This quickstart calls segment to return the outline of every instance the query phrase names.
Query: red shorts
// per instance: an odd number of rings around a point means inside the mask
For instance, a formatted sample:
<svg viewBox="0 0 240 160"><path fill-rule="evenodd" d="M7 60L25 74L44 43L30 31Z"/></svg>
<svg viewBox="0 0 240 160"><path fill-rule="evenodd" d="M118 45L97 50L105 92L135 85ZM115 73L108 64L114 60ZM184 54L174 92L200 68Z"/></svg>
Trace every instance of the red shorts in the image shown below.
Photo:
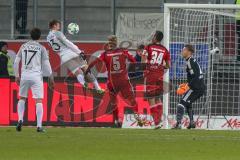
<svg viewBox="0 0 240 160"><path fill-rule="evenodd" d="M135 96L132 85L131 84L129 80L123 80L121 81L114 82L112 81L113 82L108 82L108 88L110 92L113 96L117 96L120 92L120 96L124 99L133 102L131 101L135 101ZM129 101L128 103L130 103Z"/></svg>
<svg viewBox="0 0 240 160"><path fill-rule="evenodd" d="M164 75L160 74L154 72L152 73L150 72L144 75L145 79L144 81L145 83L145 94L147 98L152 98L161 96L161 95L163 92L163 76Z"/></svg>

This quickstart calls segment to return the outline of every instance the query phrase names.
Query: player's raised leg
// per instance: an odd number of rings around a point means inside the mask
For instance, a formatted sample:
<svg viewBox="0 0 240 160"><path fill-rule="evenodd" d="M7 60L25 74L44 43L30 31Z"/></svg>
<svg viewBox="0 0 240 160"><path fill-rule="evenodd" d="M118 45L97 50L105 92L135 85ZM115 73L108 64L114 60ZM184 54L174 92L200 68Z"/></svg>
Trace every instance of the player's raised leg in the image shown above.
<svg viewBox="0 0 240 160"><path fill-rule="evenodd" d="M49 33L47 37L47 40L54 51L58 53L61 59L61 63L63 64L67 64L68 69L74 74L75 74L79 83L86 87L86 85L85 81L88 81L93 83L95 88L96 89L98 93L103 93L104 91L105 90L101 89L95 77L90 73L86 73L86 69L88 68L86 58L84 52L85 51L80 50L77 46L67 39L64 34L60 31L61 29L61 25L60 21L56 20L53 20L49 22L49 29L50 29ZM80 69L79 68L83 71L84 75L84 76L77 71L77 72L75 71ZM71 62L79 62L76 64Z"/></svg>
<svg viewBox="0 0 240 160"><path fill-rule="evenodd" d="M89 71L86 75L86 71L88 66L84 56L82 55L79 56L74 58L73 58L64 63L63 65L67 67L76 77L79 83L85 87L86 89L88 85L87 83L93 83L95 88L97 92L101 94L105 92L104 91L99 85L97 80L94 75L90 72ZM64 61L65 56L63 56L62 58Z"/></svg>
<svg viewBox="0 0 240 160"><path fill-rule="evenodd" d="M89 82L93 83L93 84L95 88L98 93L103 94L104 92L104 90L100 87L98 82L94 75L90 72L89 72L86 73L86 72L88 67L87 65L81 68L82 70L85 74L85 78L87 82Z"/></svg>
<svg viewBox="0 0 240 160"><path fill-rule="evenodd" d="M85 81L83 73L82 74L81 69L78 69L74 74L76 77L79 83L86 88L87 87L87 83Z"/></svg>

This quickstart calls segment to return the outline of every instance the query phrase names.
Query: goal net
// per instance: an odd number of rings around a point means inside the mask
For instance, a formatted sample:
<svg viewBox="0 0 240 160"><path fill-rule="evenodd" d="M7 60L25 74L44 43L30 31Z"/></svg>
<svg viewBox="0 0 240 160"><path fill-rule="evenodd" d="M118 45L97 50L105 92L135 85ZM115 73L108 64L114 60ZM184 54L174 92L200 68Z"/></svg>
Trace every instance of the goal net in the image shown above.
<svg viewBox="0 0 240 160"><path fill-rule="evenodd" d="M196 102L193 105L195 115L195 119L198 128L219 129L240 129L240 63L237 56L240 51L240 47L238 45L240 34L240 30L238 26L238 15L240 15L240 8L235 5L219 5L201 4L197 5L189 4L165 4L165 17L164 22L165 26L164 30L165 34L165 44L169 47L172 60L172 66L169 73L169 81L172 87L170 93L168 107L169 126L173 125L176 113L176 109L181 97L175 94L178 85L187 81L186 77L186 65L183 58L181 56L181 50L185 44L192 44L195 48L195 52L194 56L201 66L204 73L205 81L207 87L206 94ZM187 126L188 122L187 115L183 120L183 126Z"/></svg>

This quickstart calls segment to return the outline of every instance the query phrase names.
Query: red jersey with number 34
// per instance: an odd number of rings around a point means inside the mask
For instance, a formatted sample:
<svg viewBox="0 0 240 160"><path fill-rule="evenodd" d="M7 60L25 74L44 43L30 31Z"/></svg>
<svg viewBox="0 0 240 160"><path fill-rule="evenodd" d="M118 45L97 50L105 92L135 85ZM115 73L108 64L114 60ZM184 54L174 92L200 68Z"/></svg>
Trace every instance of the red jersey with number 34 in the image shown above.
<svg viewBox="0 0 240 160"><path fill-rule="evenodd" d="M151 44L147 46L146 45L144 52L144 53L147 57L147 72L151 72L163 74L164 70L163 63L164 65L164 61L170 61L170 54L169 52L163 45L159 44Z"/></svg>
<svg viewBox="0 0 240 160"><path fill-rule="evenodd" d="M122 80L126 80L130 79L128 77L127 65L126 64L127 60L131 61L132 62L136 62L135 58L130 54L128 50L124 49L117 49L113 50L109 50L104 52L100 55L99 59L105 63L108 73L108 79L111 80L119 80L120 83L121 81Z"/></svg>

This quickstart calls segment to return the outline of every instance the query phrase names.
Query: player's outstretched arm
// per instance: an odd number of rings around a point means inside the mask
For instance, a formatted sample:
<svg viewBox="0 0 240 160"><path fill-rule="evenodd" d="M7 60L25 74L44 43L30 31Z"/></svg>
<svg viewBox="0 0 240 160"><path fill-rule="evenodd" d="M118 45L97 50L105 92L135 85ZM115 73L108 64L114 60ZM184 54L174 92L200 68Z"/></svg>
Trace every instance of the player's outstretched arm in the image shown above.
<svg viewBox="0 0 240 160"><path fill-rule="evenodd" d="M53 88L54 84L54 78L52 72L51 66L49 60L45 60L44 59L43 64L45 70L45 74L46 72L49 79L49 87L52 88Z"/></svg>
<svg viewBox="0 0 240 160"><path fill-rule="evenodd" d="M49 78L49 87L52 88L53 88L54 84L54 78L52 72L51 63L50 65L49 57L47 51L45 47L42 47L42 65L45 72Z"/></svg>
<svg viewBox="0 0 240 160"><path fill-rule="evenodd" d="M56 33L56 37L64 44L68 47L74 52L79 54L83 52L74 44L70 41L59 31Z"/></svg>
<svg viewBox="0 0 240 160"><path fill-rule="evenodd" d="M98 57L88 65L88 67L85 73L85 74L89 74L87 73L90 72L91 68L97 64L98 62L103 61L105 60L104 56L105 58L105 52L101 53L103 54L99 54L101 55Z"/></svg>
<svg viewBox="0 0 240 160"><path fill-rule="evenodd" d="M96 59L89 64L87 69L85 73L86 74L88 74L93 66L95 66L100 60L98 58Z"/></svg>
<svg viewBox="0 0 240 160"><path fill-rule="evenodd" d="M130 62L135 63L136 63L136 59L128 52L130 51L126 51L125 54Z"/></svg>
<svg viewBox="0 0 240 160"><path fill-rule="evenodd" d="M19 57L16 57L14 64L14 69L15 77L15 81L17 84L18 86L20 83L19 70L19 64L21 60Z"/></svg>
<svg viewBox="0 0 240 160"><path fill-rule="evenodd" d="M15 80L18 86L20 83L19 68L19 65L21 61L22 55L22 47L21 47L18 52L16 58L14 62L14 68Z"/></svg>
<svg viewBox="0 0 240 160"><path fill-rule="evenodd" d="M135 58L136 57L133 57L129 51L125 51L125 53L124 53L129 61L131 62L128 69L129 69L130 72L134 72L136 69L137 66L139 68L140 67L139 62L138 64Z"/></svg>

